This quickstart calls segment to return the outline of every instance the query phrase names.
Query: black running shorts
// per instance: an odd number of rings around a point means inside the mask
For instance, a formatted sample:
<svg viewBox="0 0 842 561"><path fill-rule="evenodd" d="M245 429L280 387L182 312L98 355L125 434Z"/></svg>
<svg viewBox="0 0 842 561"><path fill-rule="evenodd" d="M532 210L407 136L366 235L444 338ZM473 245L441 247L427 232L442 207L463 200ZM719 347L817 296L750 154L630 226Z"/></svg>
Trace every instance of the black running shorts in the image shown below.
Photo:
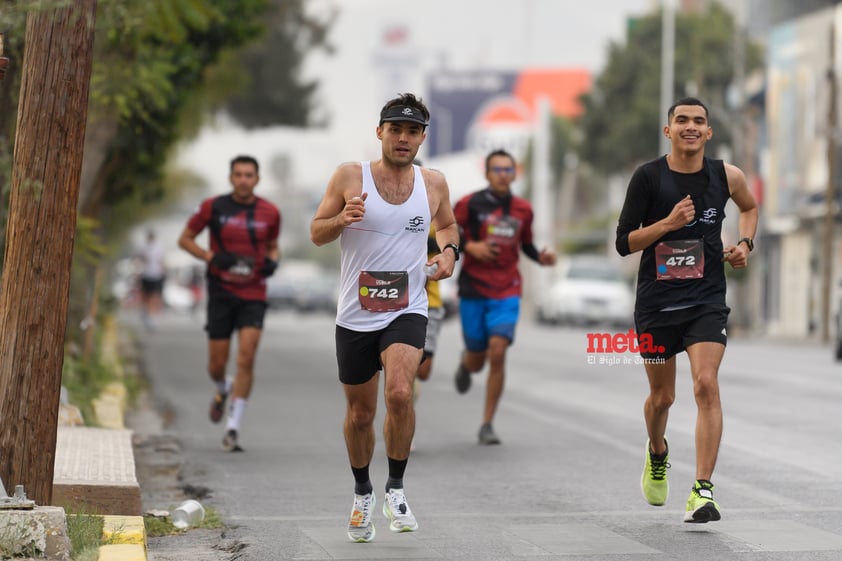
<svg viewBox="0 0 842 561"><path fill-rule="evenodd" d="M344 384L357 385L367 382L383 367L380 358L382 352L393 343L403 343L419 349L424 348L427 318L419 314L405 314L399 316L383 329L370 332L360 332L347 329L337 325L335 334L336 350L340 381Z"/></svg>
<svg viewBox="0 0 842 561"><path fill-rule="evenodd" d="M155 279L145 278L140 278L141 286L141 290L143 294L148 295L158 294L162 294L164 283L164 278Z"/></svg>
<svg viewBox="0 0 842 561"><path fill-rule="evenodd" d="M727 345L726 327L730 308L720 305L701 305L673 311L635 312L635 322L637 337L641 345L640 355L647 359L668 359L681 352L694 343L705 342L715 342ZM643 334L649 334L655 350L643 349Z"/></svg>
<svg viewBox="0 0 842 561"><path fill-rule="evenodd" d="M209 339L230 339L234 330L246 327L254 327L262 330L267 305L265 301L245 300L232 296L210 296L207 303L207 322L205 328L208 334Z"/></svg>

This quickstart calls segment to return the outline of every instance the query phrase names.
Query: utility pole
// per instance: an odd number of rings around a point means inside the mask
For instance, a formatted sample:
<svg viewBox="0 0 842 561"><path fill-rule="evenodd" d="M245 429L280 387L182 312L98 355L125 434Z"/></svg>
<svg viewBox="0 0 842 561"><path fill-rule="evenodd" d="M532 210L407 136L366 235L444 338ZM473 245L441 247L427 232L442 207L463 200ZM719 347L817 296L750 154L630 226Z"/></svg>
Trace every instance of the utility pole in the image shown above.
<svg viewBox="0 0 842 561"><path fill-rule="evenodd" d="M838 111L837 102L836 49L836 23L834 19L830 29L830 45L828 78L829 82L829 107L828 112L827 151L828 178L825 197L826 210L824 220L823 261L821 323L821 339L824 343L830 340L831 294L833 263L832 259L834 240L836 166L836 147Z"/></svg>
<svg viewBox="0 0 842 561"><path fill-rule="evenodd" d="M659 157L670 152L670 143L663 133L662 129L666 119L668 110L674 100L674 67L675 45L675 0L662 0L662 34L661 57L660 110L658 125L659 143Z"/></svg>
<svg viewBox="0 0 842 561"><path fill-rule="evenodd" d="M534 211L533 229L535 245L542 249L548 247L555 251L556 240L553 235L553 207L550 201L550 175L551 129L552 113L549 99L544 96L539 96L536 105L536 120L533 141L532 174L532 204ZM529 290L530 294L524 303L534 310L538 302L532 295L545 293L549 286L548 271L541 266L534 269L534 275L530 273L530 283L534 290Z"/></svg>
<svg viewBox="0 0 842 561"><path fill-rule="evenodd" d="M71 269L93 53L96 0L76 0L62 8L32 10L27 16L25 57L23 61L2 285L0 289L0 478L8 487L24 486L26 493L42 506L51 504L61 378Z"/></svg>

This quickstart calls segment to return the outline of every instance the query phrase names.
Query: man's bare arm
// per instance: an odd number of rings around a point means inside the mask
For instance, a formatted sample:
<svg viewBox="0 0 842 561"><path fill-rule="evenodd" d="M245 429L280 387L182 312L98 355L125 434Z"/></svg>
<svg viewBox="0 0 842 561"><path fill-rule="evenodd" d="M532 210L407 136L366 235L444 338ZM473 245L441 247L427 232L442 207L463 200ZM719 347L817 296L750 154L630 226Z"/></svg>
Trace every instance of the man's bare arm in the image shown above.
<svg viewBox="0 0 842 561"><path fill-rule="evenodd" d="M346 226L362 220L365 212L365 206L364 202L367 194L360 196L361 188L361 173L359 164L342 164L334 173L328 183L325 194L322 199L311 223L310 230L311 241L318 246L324 245L338 238Z"/></svg>
<svg viewBox="0 0 842 561"><path fill-rule="evenodd" d="M200 247L195 241L195 239L198 234L197 232L193 232L190 228L185 227L178 240L179 247L183 249L195 257L205 262L209 262L213 257L213 252Z"/></svg>
<svg viewBox="0 0 842 561"><path fill-rule="evenodd" d="M436 243L440 249L445 249L447 245L451 244L459 248L460 240L458 228L450 201L449 187L443 175L435 172L424 180L429 182L430 192L434 195L437 205L432 218L433 224L436 230ZM435 280L440 280L451 276L455 267L456 253L452 250L447 250L433 257L429 262L438 264L438 270L431 278Z"/></svg>

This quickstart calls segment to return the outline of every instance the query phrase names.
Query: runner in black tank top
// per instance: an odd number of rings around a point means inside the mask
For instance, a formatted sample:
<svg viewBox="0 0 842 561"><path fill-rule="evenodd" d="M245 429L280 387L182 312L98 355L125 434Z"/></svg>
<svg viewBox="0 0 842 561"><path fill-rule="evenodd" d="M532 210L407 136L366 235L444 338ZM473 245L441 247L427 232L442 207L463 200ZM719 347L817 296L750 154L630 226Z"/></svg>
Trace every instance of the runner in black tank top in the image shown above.
<svg viewBox="0 0 842 561"><path fill-rule="evenodd" d="M657 506L665 504L668 497L668 444L665 435L669 409L675 397L676 354L686 350L690 362L698 412L696 442L696 475L687 503L684 521L701 523L720 519L719 507L713 499L712 476L716 462L722 431L722 413L717 378L727 339L726 327L729 309L726 305L725 262L734 268L746 268L757 225L757 208L742 171L738 167L704 157L704 145L712 136L707 109L699 99L685 98L678 101L668 110L668 123L662 130L671 143L671 153L638 167L630 181L617 229L616 248L622 256L641 251L635 312L636 331L650 387L644 410L648 437L641 488L646 501ZM722 230L726 203L730 197L739 209L740 239L723 247Z"/></svg>

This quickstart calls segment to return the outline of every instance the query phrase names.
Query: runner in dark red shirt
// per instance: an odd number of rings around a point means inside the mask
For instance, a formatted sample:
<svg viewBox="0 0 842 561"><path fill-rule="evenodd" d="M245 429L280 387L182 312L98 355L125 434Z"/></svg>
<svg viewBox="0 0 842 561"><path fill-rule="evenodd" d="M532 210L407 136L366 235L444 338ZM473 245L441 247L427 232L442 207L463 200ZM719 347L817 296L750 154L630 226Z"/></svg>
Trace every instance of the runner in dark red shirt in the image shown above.
<svg viewBox="0 0 842 561"><path fill-rule="evenodd" d="M486 176L489 182L489 187L462 198L453 209L459 226L465 258L459 278L460 313L465 350L455 376L456 387L460 394L467 392L471 384L471 374L482 370L487 357L489 364L489 375L483 421L479 433L479 443L484 445L501 443L491 425L498 403L503 391L505 356L508 346L513 342L522 291L522 283L518 265L520 251L541 265L553 265L557 258L552 251L544 250L539 252L533 243L532 227L533 215L531 204L526 200L512 194L510 188L516 174L516 165L513 155L498 149L486 157Z"/></svg>
<svg viewBox="0 0 842 561"><path fill-rule="evenodd" d="M256 352L261 337L266 305L266 278L274 274L279 257L280 212L276 206L253 193L259 179L258 161L249 156L238 156L231 161L230 181L234 191L230 194L204 200L189 220L179 239L179 246L208 264L207 273L208 297L206 330L209 338L209 373L217 388L210 407L210 420L216 423L222 419L228 394L234 392L223 443L227 451L241 451L238 441L240 425L253 384L253 370ZM230 340L234 329L239 331L236 377L232 380L225 375L230 349ZM194 240L206 226L210 232L210 249L201 248Z"/></svg>

